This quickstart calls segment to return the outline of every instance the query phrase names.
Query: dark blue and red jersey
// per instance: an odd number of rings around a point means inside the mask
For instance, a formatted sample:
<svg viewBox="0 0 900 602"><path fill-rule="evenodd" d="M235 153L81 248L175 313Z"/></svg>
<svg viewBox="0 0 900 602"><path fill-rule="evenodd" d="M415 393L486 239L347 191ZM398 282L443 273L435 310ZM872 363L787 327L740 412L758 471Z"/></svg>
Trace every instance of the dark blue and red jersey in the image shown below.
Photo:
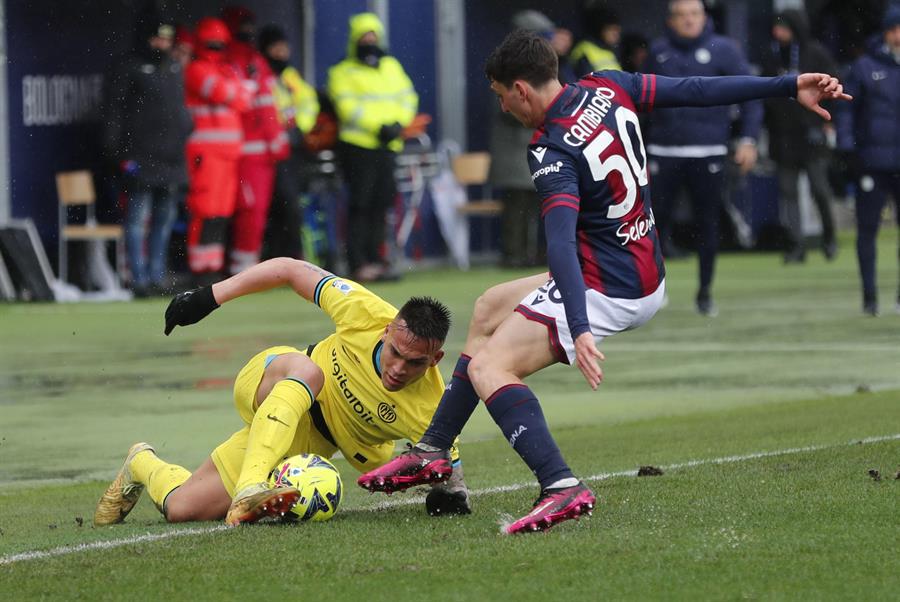
<svg viewBox="0 0 900 602"><path fill-rule="evenodd" d="M600 71L564 87L547 109L543 124L535 131L527 155L535 186L541 198L547 239L550 271L562 293L572 339L589 330L584 293L588 287L609 297L635 299L654 293L664 277L665 271L652 210L646 153L636 112L664 106L710 106L772 96L795 96L796 76L764 78L746 76L673 78L616 71Z"/></svg>

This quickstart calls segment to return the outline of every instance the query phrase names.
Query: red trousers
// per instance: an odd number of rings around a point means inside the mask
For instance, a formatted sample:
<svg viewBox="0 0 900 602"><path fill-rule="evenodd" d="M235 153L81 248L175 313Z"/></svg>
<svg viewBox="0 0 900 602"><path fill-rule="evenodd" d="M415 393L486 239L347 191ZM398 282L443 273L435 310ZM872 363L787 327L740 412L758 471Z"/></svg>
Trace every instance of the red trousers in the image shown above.
<svg viewBox="0 0 900 602"><path fill-rule="evenodd" d="M190 187L187 199L189 218L187 237L188 261L190 269L194 273L222 271L224 264L228 221L234 213L236 193L238 186L238 158L232 155L188 148L187 153Z"/></svg>
<svg viewBox="0 0 900 602"><path fill-rule="evenodd" d="M276 169L273 162L241 158L238 165L238 177L239 181L232 223L232 232L229 268L233 275L259 262L267 220L273 192Z"/></svg>

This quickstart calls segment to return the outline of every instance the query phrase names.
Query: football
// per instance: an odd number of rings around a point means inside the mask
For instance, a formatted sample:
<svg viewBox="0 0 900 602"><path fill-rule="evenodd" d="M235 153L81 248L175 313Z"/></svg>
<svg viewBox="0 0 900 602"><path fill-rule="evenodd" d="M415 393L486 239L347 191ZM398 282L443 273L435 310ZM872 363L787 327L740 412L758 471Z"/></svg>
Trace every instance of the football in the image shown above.
<svg viewBox="0 0 900 602"><path fill-rule="evenodd" d="M301 454L284 459L274 468L269 477L269 483L276 487L289 486L299 489L300 497L296 505L286 517L306 521L323 521L332 518L337 511L342 497L342 481L339 473L333 464L326 459L316 454Z"/></svg>

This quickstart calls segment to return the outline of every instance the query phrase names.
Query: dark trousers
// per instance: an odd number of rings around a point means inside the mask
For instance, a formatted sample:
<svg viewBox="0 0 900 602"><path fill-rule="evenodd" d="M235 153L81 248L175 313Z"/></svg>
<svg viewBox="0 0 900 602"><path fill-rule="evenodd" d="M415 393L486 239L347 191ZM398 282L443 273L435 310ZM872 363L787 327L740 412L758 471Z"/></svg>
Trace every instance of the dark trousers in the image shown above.
<svg viewBox="0 0 900 602"><path fill-rule="evenodd" d="M671 241L673 213L682 187L687 189L691 203L697 235L697 247L699 262L699 285L701 289L708 289L712 283L719 236L719 215L722 207L725 181L725 156L718 156L699 158L679 158L650 156L657 169L651 169L651 202L661 240Z"/></svg>
<svg viewBox="0 0 900 602"><path fill-rule="evenodd" d="M502 262L507 267L517 267L536 266L540 265L539 236L541 225L540 211L541 205L540 199L534 190L514 190L510 189L502 191L500 195L503 205L501 218L502 250Z"/></svg>
<svg viewBox="0 0 900 602"><path fill-rule="evenodd" d="M293 156L279 163L276 168L276 174L272 199L264 242L264 257L290 257L298 259L302 257L302 241L301 237L302 219L300 172L299 158Z"/></svg>
<svg viewBox="0 0 900 602"><path fill-rule="evenodd" d="M876 240L887 195L892 195L895 205L895 213L900 227L900 170L891 172L871 172L860 177L857 181L856 209L857 225L857 240L856 245L864 299L874 301L877 297L876 274Z"/></svg>
<svg viewBox="0 0 900 602"><path fill-rule="evenodd" d="M372 150L341 143L338 148L343 174L349 190L346 245L348 266L351 274L366 264L381 263L380 246L385 242L385 230L386 212L396 197L396 185L394 177L395 153L382 149Z"/></svg>
<svg viewBox="0 0 900 602"><path fill-rule="evenodd" d="M823 228L823 242L828 245L835 241L835 229L831 203L831 194L827 176L828 157L825 153L815 152L797 166L778 166L778 182L783 222L789 233L791 250L802 250L804 246L800 211L799 192L799 178L802 171L806 172L809 180L812 197L819 212Z"/></svg>

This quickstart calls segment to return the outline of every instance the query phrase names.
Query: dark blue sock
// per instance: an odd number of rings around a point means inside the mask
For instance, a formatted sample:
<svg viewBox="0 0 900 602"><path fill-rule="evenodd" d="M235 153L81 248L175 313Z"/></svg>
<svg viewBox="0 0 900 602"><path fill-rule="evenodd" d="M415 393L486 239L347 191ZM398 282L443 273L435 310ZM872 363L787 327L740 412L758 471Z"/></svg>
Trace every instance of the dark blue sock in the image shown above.
<svg viewBox="0 0 900 602"><path fill-rule="evenodd" d="M467 372L470 359L469 355L461 354L454 370L453 376L442 397L439 405L426 432L420 440L421 443L444 449L449 448L471 416L478 404L479 398L470 381Z"/></svg>
<svg viewBox="0 0 900 602"><path fill-rule="evenodd" d="M539 403L532 391L523 384L512 384L499 388L485 402L488 411L514 449L537 477L543 489L558 480L574 476L564 460L550 433Z"/></svg>

